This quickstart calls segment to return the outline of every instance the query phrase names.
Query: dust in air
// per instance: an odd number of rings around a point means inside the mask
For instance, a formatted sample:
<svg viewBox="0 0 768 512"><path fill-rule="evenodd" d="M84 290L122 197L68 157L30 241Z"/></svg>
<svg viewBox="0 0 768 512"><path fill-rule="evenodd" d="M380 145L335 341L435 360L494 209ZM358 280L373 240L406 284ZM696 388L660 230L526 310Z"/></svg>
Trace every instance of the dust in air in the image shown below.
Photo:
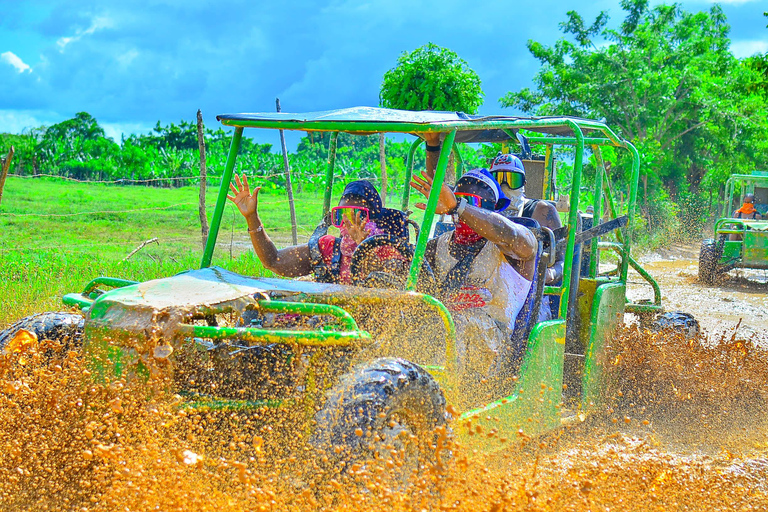
<svg viewBox="0 0 768 512"><path fill-rule="evenodd" d="M333 458L309 445L289 414L265 407L255 412L217 411L210 408L188 408L185 399L174 393L174 379L168 371L156 371L148 383L135 379L111 381L95 378L93 367L77 352L62 353L61 345L20 333L0 357L0 497L3 509L66 510L402 510L763 510L768 508L768 410L768 352L743 339L689 340L669 334L652 334L629 327L611 340L609 385L601 411L581 422L540 437L523 436L504 450L490 454L474 452L456 444L445 426L425 440L438 453L407 476L408 454L394 446L374 461L338 467Z"/></svg>

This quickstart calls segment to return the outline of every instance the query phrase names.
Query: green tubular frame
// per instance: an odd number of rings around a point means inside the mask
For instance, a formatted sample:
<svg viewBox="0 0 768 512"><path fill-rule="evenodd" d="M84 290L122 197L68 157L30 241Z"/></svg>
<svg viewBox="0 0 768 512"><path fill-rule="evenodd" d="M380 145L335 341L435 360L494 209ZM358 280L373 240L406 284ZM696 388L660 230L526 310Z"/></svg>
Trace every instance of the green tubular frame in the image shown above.
<svg viewBox="0 0 768 512"><path fill-rule="evenodd" d="M602 208L603 200L602 196L603 184L603 177L605 173L604 164L601 153L600 146L594 145L591 148L597 163L597 167L595 175L595 187L593 209L593 226L597 226L602 218ZM594 237L591 242L591 254L589 270L589 277L596 278L598 271L598 247L599 237Z"/></svg>
<svg viewBox="0 0 768 512"><path fill-rule="evenodd" d="M340 346L363 345L371 342L371 337L363 331L341 332L278 330L255 328L200 326L185 324L180 324L179 332L190 336L214 339L232 339L243 340L256 343L268 344L275 343L325 347L334 346Z"/></svg>
<svg viewBox="0 0 768 512"><path fill-rule="evenodd" d="M105 285L114 288L119 288L139 283L131 280L107 277L102 276L94 279L87 284L82 292L66 294L62 299L63 303L68 306L77 307L83 310L87 310L92 304L96 297L94 293L99 285Z"/></svg>
<svg viewBox="0 0 768 512"><path fill-rule="evenodd" d="M424 218L417 242L408 277L405 289L407 291L411 291L415 290L420 269L423 261L427 243L431 231L440 190L444 181L445 175L450 153L455 139L456 131L454 130L447 134L443 143L435 171L433 183L427 203L425 211Z"/></svg>
<svg viewBox="0 0 768 512"><path fill-rule="evenodd" d="M417 138L412 144L409 151L406 164L404 186L401 209L405 212L408 208L410 195L410 184L412 177L415 153L419 146L425 142L422 138Z"/></svg>
<svg viewBox="0 0 768 512"><path fill-rule="evenodd" d="M322 303L313 303L291 302L276 300L257 300L260 310L267 312L306 315L325 315L332 316L338 320L349 331L355 331L359 330L357 323L349 313L340 307Z"/></svg>
<svg viewBox="0 0 768 512"><path fill-rule="evenodd" d="M573 169L581 169L583 165L584 144L590 145L592 150L598 149L599 168L597 173L593 207L596 213L602 215L602 198L604 194L607 198L611 215L616 219L617 213L610 190L610 181L604 168L598 146L608 145L620 147L628 150L632 156L632 171L630 181L630 193L628 209L628 223L626 227L626 236L618 235L622 243L618 244L622 258L620 270L620 280L626 284L630 259L630 247L632 238L640 165L638 152L632 144L619 138L614 132L598 123L567 120L574 133L574 137L528 136L529 142L545 144L549 146L558 145L574 145L576 150ZM568 221L569 225L565 261L573 261L577 219L581 188L581 173L574 173L570 199L571 207ZM563 273L563 285L559 287L546 285L543 293L561 296L560 307L560 318L565 318L567 315L572 265L565 265ZM597 273L597 263L596 259L598 240L593 239L593 258L590 262L590 276L595 277ZM599 129L606 137L584 137L581 127L592 129ZM652 277L643 270L652 284L658 287Z"/></svg>
<svg viewBox="0 0 768 512"><path fill-rule="evenodd" d="M662 300L660 288L656 280L633 258L629 255L629 265L645 279L653 289L654 297L654 302L652 305L648 304L643 304L627 303L626 308L627 312L633 313L647 311L657 311L661 310L661 304ZM599 242L599 249L604 250L611 250L617 253L621 258L625 258L623 244L612 242Z"/></svg>
<svg viewBox="0 0 768 512"><path fill-rule="evenodd" d="M229 187L231 182L236 159L242 137L243 131L243 127L236 127L234 133L229 152L218 195L204 252L201 263L201 268L209 267L212 259L224 209L226 204Z"/></svg>
<svg viewBox="0 0 768 512"><path fill-rule="evenodd" d="M368 344L371 339L369 334L359 329L357 323L351 315L343 309L337 306L321 303L292 302L275 300L257 300L259 311L301 315L305 316L320 315L333 316L342 326L344 331L286 330L277 330L257 328L235 327L199 326L181 323L180 332L188 335L213 339L228 339L233 338L258 343L282 343L312 346L348 346L354 344ZM224 312L212 308L211 313Z"/></svg>
<svg viewBox="0 0 768 512"><path fill-rule="evenodd" d="M328 153L328 161L326 171L326 186L323 203L323 216L325 216L330 210L334 176L334 172L337 149L338 131L336 131L331 134Z"/></svg>

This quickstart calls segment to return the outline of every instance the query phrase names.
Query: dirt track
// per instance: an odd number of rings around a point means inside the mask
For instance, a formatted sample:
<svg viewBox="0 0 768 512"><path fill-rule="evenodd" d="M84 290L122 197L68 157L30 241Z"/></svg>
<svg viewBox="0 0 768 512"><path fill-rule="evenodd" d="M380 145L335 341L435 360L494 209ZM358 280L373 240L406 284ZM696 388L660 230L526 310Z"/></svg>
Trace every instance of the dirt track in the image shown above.
<svg viewBox="0 0 768 512"><path fill-rule="evenodd" d="M693 314L709 337L732 336L736 326L741 319L738 331L739 336L755 339L768 348L768 272L761 270L732 270L716 285L703 285L698 280L698 246L680 245L668 250L658 251L640 258L641 265L656 278L661 288L664 307L668 311L678 310ZM636 273L631 273L629 294L632 299L653 297L650 286L639 284L644 281Z"/></svg>

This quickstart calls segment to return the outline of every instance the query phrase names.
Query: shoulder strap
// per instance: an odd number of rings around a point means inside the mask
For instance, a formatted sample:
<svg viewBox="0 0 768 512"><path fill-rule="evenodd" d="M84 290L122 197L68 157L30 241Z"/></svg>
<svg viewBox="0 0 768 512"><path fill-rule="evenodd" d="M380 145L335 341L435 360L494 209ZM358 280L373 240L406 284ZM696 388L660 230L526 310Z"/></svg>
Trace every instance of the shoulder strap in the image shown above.
<svg viewBox="0 0 768 512"><path fill-rule="evenodd" d="M521 209L522 217L532 218L536 207L539 201L538 199L526 199L525 205Z"/></svg>

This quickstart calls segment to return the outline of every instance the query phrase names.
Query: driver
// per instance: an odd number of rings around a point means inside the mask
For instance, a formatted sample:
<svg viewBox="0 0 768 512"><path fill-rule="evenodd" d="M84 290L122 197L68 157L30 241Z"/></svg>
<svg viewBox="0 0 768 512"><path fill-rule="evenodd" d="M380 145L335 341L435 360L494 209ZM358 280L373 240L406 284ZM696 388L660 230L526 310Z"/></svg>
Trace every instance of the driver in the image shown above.
<svg viewBox="0 0 768 512"><path fill-rule="evenodd" d="M761 220L762 216L757 210L754 205L754 194L750 193L745 195L743 205L738 209L734 211L733 218L740 218L757 220Z"/></svg>
<svg viewBox="0 0 768 512"><path fill-rule="evenodd" d="M486 169L475 169L465 174L457 181L455 192L443 183L435 213L453 215L456 229L431 240L427 246L425 257L432 268L440 288L438 292L452 312L456 328L457 350L460 371L475 375L481 379L491 376L492 367L511 336L517 315L522 308L530 290L537 242L531 230L507 220L499 212L510 202L502 193L498 184ZM434 179L426 172L421 172L421 178L415 176L410 186L428 198ZM424 203L416 203L417 208L425 209Z"/></svg>
<svg viewBox="0 0 768 512"><path fill-rule="evenodd" d="M364 179L348 183L343 192L338 207L331 210L331 223L340 229L340 237L325 235L319 239L319 248L323 262L328 267L332 267L335 271L323 273L324 281L350 285L352 278L350 271L351 256L362 241L370 236L389 233L401 237L405 226L399 217L384 209L378 192L372 184ZM245 174L241 177L235 174L235 184L229 184L233 195L227 196L237 207L246 220L251 241L257 256L266 269L285 277L296 277L308 275L314 270L309 244L305 244L278 249L267 234L258 212L258 195L261 187L256 187L252 194ZM381 260L402 258L397 251L390 247L383 246L376 249L376 254Z"/></svg>

